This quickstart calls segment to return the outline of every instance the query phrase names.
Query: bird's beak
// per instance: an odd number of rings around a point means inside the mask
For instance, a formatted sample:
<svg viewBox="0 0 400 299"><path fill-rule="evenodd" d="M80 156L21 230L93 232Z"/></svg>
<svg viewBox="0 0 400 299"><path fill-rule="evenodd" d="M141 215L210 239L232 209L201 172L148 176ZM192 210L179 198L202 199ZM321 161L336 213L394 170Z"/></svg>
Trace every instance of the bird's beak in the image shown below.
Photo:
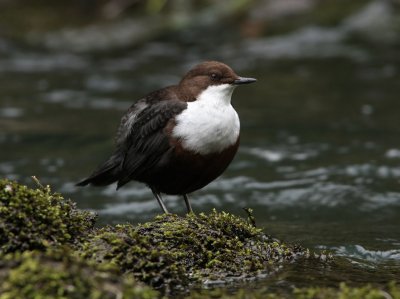
<svg viewBox="0 0 400 299"><path fill-rule="evenodd" d="M236 80L234 80L233 84L236 85L249 84L257 81L257 79L253 78L238 77Z"/></svg>

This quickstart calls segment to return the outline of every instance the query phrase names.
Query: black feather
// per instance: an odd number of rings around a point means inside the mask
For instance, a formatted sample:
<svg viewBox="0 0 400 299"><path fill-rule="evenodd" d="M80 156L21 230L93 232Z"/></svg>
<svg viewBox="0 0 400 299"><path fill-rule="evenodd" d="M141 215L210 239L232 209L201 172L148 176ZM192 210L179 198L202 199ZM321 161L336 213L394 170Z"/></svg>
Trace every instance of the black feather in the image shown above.
<svg viewBox="0 0 400 299"><path fill-rule="evenodd" d="M84 186L90 184L96 186L103 186L108 185L118 180L118 179L123 158L120 151L117 151L105 162L98 167L89 177L81 181L76 184L78 186Z"/></svg>
<svg viewBox="0 0 400 299"><path fill-rule="evenodd" d="M117 189L133 179L146 182L146 177L150 174L159 161L163 159L165 155L169 154L169 148L170 148L168 136L165 134L164 129L170 120L179 113L186 109L187 105L185 102L177 101L163 101L149 106L145 109L137 116L137 120L133 125L129 134L127 137L123 146L125 153Z"/></svg>
<svg viewBox="0 0 400 299"><path fill-rule="evenodd" d="M89 177L76 184L78 186L84 186L90 184L96 186L104 186L112 183L118 181L117 189L133 179L144 182L153 169L161 159L165 159L165 155L169 154L169 140L164 131L164 129L171 119L187 107L186 102L174 100L166 100L157 102L147 106L140 111L133 105L128 111L122 119L117 135L117 148L113 155L105 162L98 167ZM127 128L128 119L136 112L135 121ZM146 104L145 99L137 103Z"/></svg>

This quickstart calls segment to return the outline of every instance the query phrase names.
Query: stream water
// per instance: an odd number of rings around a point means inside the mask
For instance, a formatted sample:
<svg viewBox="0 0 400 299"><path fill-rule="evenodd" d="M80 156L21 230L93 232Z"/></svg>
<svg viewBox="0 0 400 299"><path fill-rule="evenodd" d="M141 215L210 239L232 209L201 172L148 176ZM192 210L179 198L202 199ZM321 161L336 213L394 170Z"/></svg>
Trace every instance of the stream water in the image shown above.
<svg viewBox="0 0 400 299"><path fill-rule="evenodd" d="M290 286L321 285L336 285L340 280L355 283L369 282L384 285L391 280L400 281L400 60L398 44L371 43L367 41L345 41L343 28L328 31L334 37L327 41L328 32L320 28L308 28L290 35L262 40L241 42L228 40L217 50L212 41L200 45L191 43L190 36L170 37L137 48L98 53L74 53L60 50L54 51L25 47L6 39L0 39L0 176L33 185L30 176L35 175L43 182L77 202L79 207L99 212L99 223L143 222L151 220L160 210L149 189L140 183L131 183L117 192L114 186L103 188L78 188L73 184L87 175L112 152L115 131L121 116L131 103L152 90L177 82L182 74L197 62L210 58L222 60L233 67L240 75L258 78L257 84L237 88L233 96L233 103L241 118L241 147L234 161L221 178L190 196L195 212L208 212L214 208L246 216L243 207L253 208L258 227L264 228L267 233L285 241L298 243L313 250L326 249L341 257L335 265L323 268L305 263L289 266L285 272L252 283L257 287L266 286L282 290ZM182 198L166 197L166 205L174 212L184 215L185 207Z"/></svg>

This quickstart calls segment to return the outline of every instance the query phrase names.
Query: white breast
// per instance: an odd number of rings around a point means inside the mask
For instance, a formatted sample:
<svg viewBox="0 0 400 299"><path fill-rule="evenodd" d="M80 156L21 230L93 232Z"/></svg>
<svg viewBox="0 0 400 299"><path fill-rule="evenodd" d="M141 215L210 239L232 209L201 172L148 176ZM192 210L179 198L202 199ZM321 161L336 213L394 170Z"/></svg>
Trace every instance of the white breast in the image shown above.
<svg viewBox="0 0 400 299"><path fill-rule="evenodd" d="M213 153L217 153L222 151L235 143L239 135L240 127L239 117L231 104L231 97L235 86L227 84L222 85L214 86L209 87L199 95L197 100L193 102L188 102L188 107L176 118L177 124L173 131L173 136L182 140L184 148L203 155Z"/></svg>

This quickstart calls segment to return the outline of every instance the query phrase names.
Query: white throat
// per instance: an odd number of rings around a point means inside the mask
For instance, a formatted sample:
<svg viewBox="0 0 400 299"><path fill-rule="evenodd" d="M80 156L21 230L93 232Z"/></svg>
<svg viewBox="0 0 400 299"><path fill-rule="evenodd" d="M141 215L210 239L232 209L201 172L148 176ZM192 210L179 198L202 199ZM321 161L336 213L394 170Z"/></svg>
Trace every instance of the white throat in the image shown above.
<svg viewBox="0 0 400 299"><path fill-rule="evenodd" d="M199 95L196 101L192 102L188 102L188 106L176 119L177 123L173 131L173 137L181 139L184 148L191 151L204 155L214 153L218 153L232 145L235 144L239 135L240 127L239 117L231 104L231 97L235 86L228 84L221 84L223 85L210 86Z"/></svg>

